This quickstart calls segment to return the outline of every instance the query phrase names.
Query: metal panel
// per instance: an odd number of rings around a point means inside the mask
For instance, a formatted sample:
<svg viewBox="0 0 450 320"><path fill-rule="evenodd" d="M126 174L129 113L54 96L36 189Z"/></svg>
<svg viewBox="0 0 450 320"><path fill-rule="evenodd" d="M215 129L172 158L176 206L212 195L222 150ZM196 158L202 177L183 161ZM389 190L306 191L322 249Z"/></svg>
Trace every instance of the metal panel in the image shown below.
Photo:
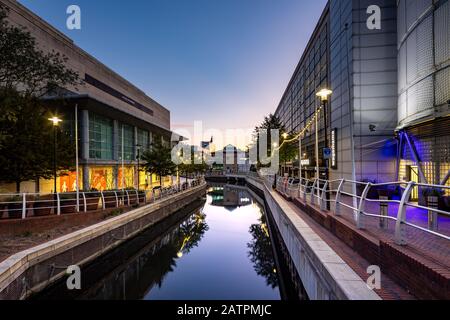
<svg viewBox="0 0 450 320"><path fill-rule="evenodd" d="M441 6L436 10L435 17L435 59L435 63L438 65L443 63L450 59L450 5L448 1Z"/></svg>
<svg viewBox="0 0 450 320"><path fill-rule="evenodd" d="M450 100L450 67L447 67L447 68L440 71L436 74L435 97L436 101L436 105L440 105L447 104Z"/></svg>

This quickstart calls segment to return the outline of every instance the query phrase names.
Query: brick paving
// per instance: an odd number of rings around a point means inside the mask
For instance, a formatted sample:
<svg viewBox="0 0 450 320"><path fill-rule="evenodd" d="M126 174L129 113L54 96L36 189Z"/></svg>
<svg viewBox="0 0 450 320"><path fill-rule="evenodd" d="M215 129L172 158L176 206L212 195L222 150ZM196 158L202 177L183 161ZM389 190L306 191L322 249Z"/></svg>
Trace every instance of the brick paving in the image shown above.
<svg viewBox="0 0 450 320"><path fill-rule="evenodd" d="M406 235L407 245L403 248L424 257L445 268L450 269L450 241L412 227L406 226ZM395 225L395 221L391 220L387 220L387 228L382 230L379 226L379 218L364 216L365 229L361 232L377 239L392 242L394 241ZM407 222L413 223L422 227L427 228L427 211L415 208L407 208ZM439 224L438 231L446 235L450 235L450 218L439 215ZM342 218L356 227L353 211L349 208L341 206ZM366 202L365 212L372 214L379 214L380 210L379 203ZM398 204L390 203L388 213L389 216L396 217ZM342 196L341 201L351 206L353 201L350 197ZM322 212L326 214L334 214L331 212ZM314 207L319 208L315 204Z"/></svg>
<svg viewBox="0 0 450 320"><path fill-rule="evenodd" d="M296 206L293 202L288 202L288 205L334 250L365 282L368 278L367 269L371 264L329 231L324 228ZM382 286L380 290L374 290L383 300L412 300L416 298L410 294L400 286L393 281L386 275L382 273L381 279Z"/></svg>

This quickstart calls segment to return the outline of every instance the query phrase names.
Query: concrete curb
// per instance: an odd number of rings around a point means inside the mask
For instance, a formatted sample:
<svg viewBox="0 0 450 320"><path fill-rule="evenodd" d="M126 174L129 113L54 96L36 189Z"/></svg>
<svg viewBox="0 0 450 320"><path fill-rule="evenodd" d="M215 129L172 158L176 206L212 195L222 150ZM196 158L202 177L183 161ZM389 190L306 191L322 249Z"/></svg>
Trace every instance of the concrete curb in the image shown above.
<svg viewBox="0 0 450 320"><path fill-rule="evenodd" d="M196 198L193 196L206 189L206 183L188 190L169 197L158 202L141 207L124 214L85 228L29 249L15 254L0 264L0 301L2 298L2 293L26 271L32 267L44 261L69 251L83 244L95 239L101 239L103 236L116 230L123 233L122 237L104 247L103 249L77 263L81 265L87 262L119 245L124 241L132 237L149 226L157 222L156 219L145 225L133 226L132 231L126 235L126 228L131 224L158 211L158 210L167 208L171 214L181 208L183 200L193 201ZM53 277L44 285L36 286L38 291L64 274L65 269L63 273ZM24 298L21 293L19 298Z"/></svg>
<svg viewBox="0 0 450 320"><path fill-rule="evenodd" d="M310 299L315 300L331 299L348 300L382 300L379 296L367 286L366 282L362 279L339 257L337 253L310 228L307 223L292 210L287 203L287 201L274 191L269 189L262 183L252 178L247 177L247 182L257 188L264 192L266 201L296 267L298 273L301 279Z"/></svg>

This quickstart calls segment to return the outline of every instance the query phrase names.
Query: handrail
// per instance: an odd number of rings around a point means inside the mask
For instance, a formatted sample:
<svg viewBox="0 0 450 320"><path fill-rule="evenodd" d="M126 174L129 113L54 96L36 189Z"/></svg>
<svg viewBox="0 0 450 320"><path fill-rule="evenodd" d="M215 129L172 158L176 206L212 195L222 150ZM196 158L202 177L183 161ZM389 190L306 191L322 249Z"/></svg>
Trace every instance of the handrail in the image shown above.
<svg viewBox="0 0 450 320"><path fill-rule="evenodd" d="M304 202L319 206L321 210L327 210L327 203L335 203L334 208L329 209L337 216L342 215L341 207L346 207L354 212L354 216L356 227L360 229L365 228L364 221L364 217L373 217L385 221L395 221L395 242L400 245L406 245L406 226L412 227L443 239L450 240L450 236L438 231L437 220L437 214L444 216L450 217L450 212L445 211L440 208L426 205L418 204L410 200L413 189L417 187L450 191L450 186L400 181L378 183L364 182L344 179L330 180L319 179L315 178L311 180L302 177L295 180L299 183L287 185L290 191L290 195L294 198L302 198ZM424 211L428 215L429 223L428 229L406 220L406 214L409 207L416 208ZM389 199L375 199L372 190L379 188L386 190L391 189L386 187L392 187L392 191L400 188L401 200ZM382 212L379 214L370 213L365 210L366 203L379 203L385 209L389 204L397 206L394 216ZM287 178L283 177L278 177L276 186L279 191L285 192L285 186L282 182ZM357 205L350 205L342 201L342 196L347 196L351 199L356 200ZM352 185L359 185L360 193L355 193L348 190L353 190ZM338 185L337 189L329 187L334 183ZM287 181L293 182L289 177ZM429 219L434 219L432 224ZM329 200L326 195L330 195Z"/></svg>
<svg viewBox="0 0 450 320"><path fill-rule="evenodd" d="M133 190L133 192L126 190L114 190L83 192L79 192L79 202L77 202L76 192L54 193L18 193L0 194L0 221L4 219L19 219L24 220L32 216L53 215L58 216L68 213L75 213L84 214L89 211L98 210L105 210L109 208L118 208L122 206L126 206L130 207L135 204L148 204L201 185L205 184L204 178L200 178L194 179L189 183L176 184L160 189L159 196L155 196L155 190ZM96 198L97 202L90 200Z"/></svg>

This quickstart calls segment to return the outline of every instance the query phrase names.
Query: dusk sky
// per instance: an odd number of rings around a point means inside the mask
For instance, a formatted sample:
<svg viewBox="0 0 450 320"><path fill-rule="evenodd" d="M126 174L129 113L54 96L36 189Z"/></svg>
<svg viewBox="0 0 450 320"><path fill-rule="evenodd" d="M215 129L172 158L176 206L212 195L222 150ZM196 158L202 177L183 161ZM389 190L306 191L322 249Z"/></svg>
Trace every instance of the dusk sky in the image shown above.
<svg viewBox="0 0 450 320"><path fill-rule="evenodd" d="M223 130L254 127L265 115L274 112L306 44L325 5L327 0L306 1L302 0L175 0L128 1L80 0L75 1L57 0L19 0L27 7L71 38L82 48L141 89L171 111L172 129L192 126L195 120L203 120L203 127ZM82 30L68 30L66 26L66 8L72 4L80 5L82 16Z"/></svg>

